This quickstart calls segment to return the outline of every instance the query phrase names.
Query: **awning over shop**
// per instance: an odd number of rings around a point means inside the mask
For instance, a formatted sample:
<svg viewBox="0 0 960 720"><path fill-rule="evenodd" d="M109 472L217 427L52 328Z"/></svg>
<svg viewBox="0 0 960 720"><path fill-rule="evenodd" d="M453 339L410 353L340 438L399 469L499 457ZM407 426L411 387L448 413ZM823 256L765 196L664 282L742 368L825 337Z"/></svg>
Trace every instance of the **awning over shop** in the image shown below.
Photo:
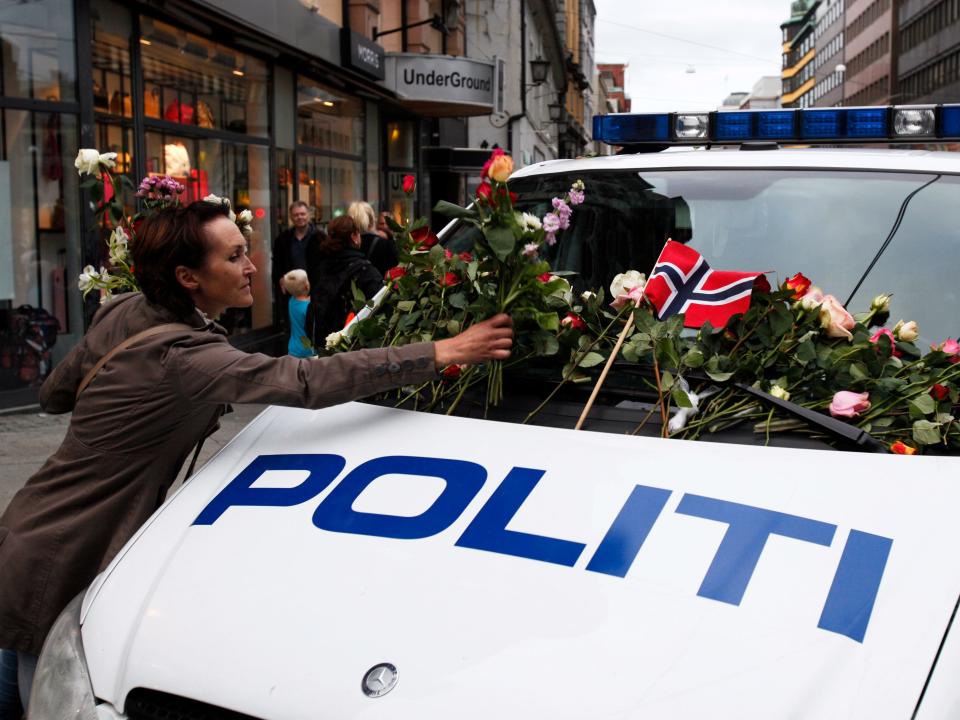
<svg viewBox="0 0 960 720"><path fill-rule="evenodd" d="M493 111L495 100L494 64L454 56L405 53L387 53L386 58L386 76L383 85L395 92L400 103L412 111L427 117L454 117L486 115Z"/></svg>

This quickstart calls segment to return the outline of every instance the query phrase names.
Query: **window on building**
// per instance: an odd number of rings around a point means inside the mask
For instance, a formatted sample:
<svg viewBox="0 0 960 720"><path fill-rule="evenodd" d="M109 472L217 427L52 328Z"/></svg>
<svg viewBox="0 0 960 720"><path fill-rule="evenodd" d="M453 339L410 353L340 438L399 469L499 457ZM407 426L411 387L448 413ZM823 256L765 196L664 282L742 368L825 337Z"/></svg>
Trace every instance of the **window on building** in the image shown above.
<svg viewBox="0 0 960 720"><path fill-rule="evenodd" d="M76 81L73 0L35 0L31 2L5 2L0 5L0 63L2 67L2 87L0 91L2 96L54 101L71 101L76 99Z"/></svg>
<svg viewBox="0 0 960 720"><path fill-rule="evenodd" d="M142 17L140 37L144 83L144 116L201 128L220 130L266 138L269 134L268 119L267 66L261 60L154 19Z"/></svg>

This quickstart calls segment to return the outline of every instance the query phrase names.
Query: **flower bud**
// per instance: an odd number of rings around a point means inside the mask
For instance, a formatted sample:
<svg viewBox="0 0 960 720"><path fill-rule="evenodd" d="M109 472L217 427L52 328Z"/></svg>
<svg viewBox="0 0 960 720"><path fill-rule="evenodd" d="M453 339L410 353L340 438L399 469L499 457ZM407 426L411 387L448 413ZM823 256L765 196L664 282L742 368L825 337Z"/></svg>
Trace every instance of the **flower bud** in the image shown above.
<svg viewBox="0 0 960 720"><path fill-rule="evenodd" d="M902 319L896 325L893 331L893 333L897 340L905 342L915 342L919 336L918 326L915 321L904 322Z"/></svg>
<svg viewBox="0 0 960 720"><path fill-rule="evenodd" d="M883 293L873 298L870 306L871 310L877 313L888 313L889 311L891 295Z"/></svg>
<svg viewBox="0 0 960 720"><path fill-rule="evenodd" d="M770 387L769 393L771 396L787 401L789 400L791 396L789 392L778 384L775 384Z"/></svg>

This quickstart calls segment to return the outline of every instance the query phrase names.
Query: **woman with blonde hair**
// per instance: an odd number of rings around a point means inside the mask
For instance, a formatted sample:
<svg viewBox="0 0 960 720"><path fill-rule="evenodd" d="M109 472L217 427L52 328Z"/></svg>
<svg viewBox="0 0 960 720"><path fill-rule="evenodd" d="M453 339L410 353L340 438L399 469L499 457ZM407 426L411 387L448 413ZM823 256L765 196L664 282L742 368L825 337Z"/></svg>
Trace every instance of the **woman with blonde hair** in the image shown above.
<svg viewBox="0 0 960 720"><path fill-rule="evenodd" d="M347 215L353 220L361 235L361 243L360 250L382 276L390 269L396 266L399 261L398 250L394 241L377 233L377 216L371 205L364 201L355 201L348 206Z"/></svg>

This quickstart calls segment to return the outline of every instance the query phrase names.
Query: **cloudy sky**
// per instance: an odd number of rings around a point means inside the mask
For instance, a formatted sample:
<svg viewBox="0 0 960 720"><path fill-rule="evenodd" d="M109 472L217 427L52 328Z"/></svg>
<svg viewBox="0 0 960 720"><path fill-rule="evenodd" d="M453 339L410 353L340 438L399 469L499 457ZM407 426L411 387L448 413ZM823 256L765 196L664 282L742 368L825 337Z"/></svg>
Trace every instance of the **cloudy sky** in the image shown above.
<svg viewBox="0 0 960 720"><path fill-rule="evenodd" d="M789 17L791 0L739 0L732 2L712 0L594 0L597 11L595 49L597 62L627 62L626 89L632 99L634 112L715 109L730 92L749 91L762 75L779 75L781 36L779 25Z"/></svg>

